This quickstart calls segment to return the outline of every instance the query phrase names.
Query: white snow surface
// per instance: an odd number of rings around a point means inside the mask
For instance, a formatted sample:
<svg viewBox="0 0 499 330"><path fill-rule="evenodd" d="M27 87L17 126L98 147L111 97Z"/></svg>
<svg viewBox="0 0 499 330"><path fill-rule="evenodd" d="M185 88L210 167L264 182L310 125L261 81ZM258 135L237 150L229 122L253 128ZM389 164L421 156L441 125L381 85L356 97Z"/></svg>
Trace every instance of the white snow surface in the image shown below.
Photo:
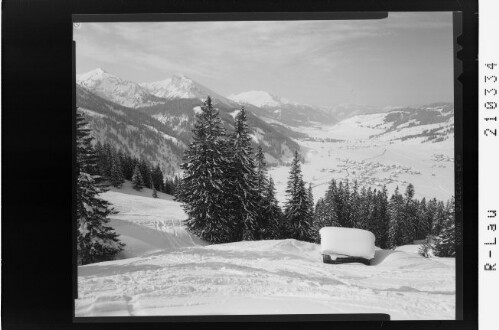
<svg viewBox="0 0 499 330"><path fill-rule="evenodd" d="M331 227L325 227L320 229L321 245L321 253L326 254L337 254L370 259L374 258L375 254L375 238L374 234L366 230L353 228Z"/></svg>
<svg viewBox="0 0 499 330"><path fill-rule="evenodd" d="M405 251L376 249L373 265L367 266L355 263L336 265L323 264L319 245L290 239L286 240L249 241L224 244L209 245L189 234L181 224L185 216L179 204L166 194L158 193L160 199L152 199L149 188L136 193L127 181L123 189L114 189L101 195L120 211L111 222L127 246L124 259L92 264L78 267L78 298L75 302L76 317L98 316L191 315L246 314L388 313L393 320L414 319L454 319L455 310L455 267L453 258L424 258L404 247Z"/></svg>

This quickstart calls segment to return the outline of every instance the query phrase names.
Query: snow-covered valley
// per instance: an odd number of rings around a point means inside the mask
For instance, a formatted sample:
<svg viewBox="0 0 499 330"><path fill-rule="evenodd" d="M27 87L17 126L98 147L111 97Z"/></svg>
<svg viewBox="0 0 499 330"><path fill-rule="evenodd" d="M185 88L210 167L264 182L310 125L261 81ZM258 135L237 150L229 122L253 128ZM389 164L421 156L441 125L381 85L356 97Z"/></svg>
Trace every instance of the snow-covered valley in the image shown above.
<svg viewBox="0 0 499 330"><path fill-rule="evenodd" d="M446 128L453 125L453 119L442 123L405 127L383 134L389 126L383 124L386 113L355 116L334 125L318 125L294 128L298 131L307 134L309 138L296 140L300 145L305 161L302 165L304 180L312 184L315 201L324 196L331 179L352 181L358 180L359 185L379 189L386 185L390 195L398 185L401 193L410 182L414 185L417 198L435 198L447 201L454 193L454 142L452 134L446 140L435 142L424 142L426 136L419 136L408 139L402 139L410 135L417 135L432 129ZM289 168L285 166L277 166L268 171L275 181L279 199L281 203L286 200L285 191Z"/></svg>
<svg viewBox="0 0 499 330"><path fill-rule="evenodd" d="M322 263L319 245L295 240L246 241L226 244L209 245L188 233L182 225L185 215L179 203L173 201L171 196L159 193L159 199L153 199L149 188L137 193L127 181L123 188L106 192L101 196L111 202L119 213L112 216L111 224L121 236L121 240L127 245L119 260L97 263L78 267L78 298L75 302L76 317L99 316L254 314L389 313L392 320L413 319L453 319L455 312L455 273L454 258L424 258L418 255L416 245L402 246L393 251L377 249L372 267L359 264L330 265Z"/></svg>

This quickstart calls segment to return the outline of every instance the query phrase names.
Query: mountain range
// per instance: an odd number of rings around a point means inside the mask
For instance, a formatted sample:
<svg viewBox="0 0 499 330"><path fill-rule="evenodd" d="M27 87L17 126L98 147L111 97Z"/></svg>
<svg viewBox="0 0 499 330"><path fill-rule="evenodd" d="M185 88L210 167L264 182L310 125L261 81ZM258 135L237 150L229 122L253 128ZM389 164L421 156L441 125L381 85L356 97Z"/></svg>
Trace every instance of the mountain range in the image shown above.
<svg viewBox="0 0 499 330"><path fill-rule="evenodd" d="M107 142L132 155L144 158L153 163L159 163L165 174L172 175L178 172L184 151L191 141L192 129L203 102L209 95L212 99L214 106L219 110L223 125L228 132L232 131L235 116L242 106L246 110L254 146L260 145L265 153L267 161L270 165L288 164L295 150L301 150L297 140L309 138L304 128L309 127L331 126L338 123L337 117L343 120L354 116L360 118L364 115L379 112L385 113L381 122L375 125L383 130L372 138L394 131L402 131L398 134L403 137L404 128L447 122L453 115L453 104L435 104L417 108L398 108L390 111L367 106L344 106L326 108L297 103L265 91L249 91L231 95L226 97L182 74L176 74L165 80L146 83L139 83L124 79L99 68L76 77L77 105L88 121L96 141ZM433 139L442 139L451 132L449 124L429 131L417 133Z"/></svg>

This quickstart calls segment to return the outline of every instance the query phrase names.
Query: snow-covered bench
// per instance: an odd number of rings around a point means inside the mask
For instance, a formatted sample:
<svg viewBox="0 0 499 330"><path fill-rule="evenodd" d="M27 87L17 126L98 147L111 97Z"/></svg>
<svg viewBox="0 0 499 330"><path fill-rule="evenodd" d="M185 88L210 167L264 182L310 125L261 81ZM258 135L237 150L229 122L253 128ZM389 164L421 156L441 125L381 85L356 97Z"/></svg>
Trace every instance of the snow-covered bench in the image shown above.
<svg viewBox="0 0 499 330"><path fill-rule="evenodd" d="M359 229L338 227L324 227L319 230L321 241L321 251L324 263L333 263L333 264L349 262L360 262L369 265L375 254L375 238L374 234L368 231Z"/></svg>

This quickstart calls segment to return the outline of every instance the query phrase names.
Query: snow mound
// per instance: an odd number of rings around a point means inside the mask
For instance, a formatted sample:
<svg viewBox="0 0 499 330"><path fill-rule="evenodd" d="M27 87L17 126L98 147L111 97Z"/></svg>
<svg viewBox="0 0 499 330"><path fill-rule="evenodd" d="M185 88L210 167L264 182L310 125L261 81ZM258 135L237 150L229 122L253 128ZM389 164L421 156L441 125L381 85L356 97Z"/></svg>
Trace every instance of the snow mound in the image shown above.
<svg viewBox="0 0 499 330"><path fill-rule="evenodd" d="M374 244L375 240L375 236L371 232L364 230L351 228L333 227L325 227L320 229L321 243L321 254L331 254L342 255L372 259L375 255L375 248Z"/></svg>

